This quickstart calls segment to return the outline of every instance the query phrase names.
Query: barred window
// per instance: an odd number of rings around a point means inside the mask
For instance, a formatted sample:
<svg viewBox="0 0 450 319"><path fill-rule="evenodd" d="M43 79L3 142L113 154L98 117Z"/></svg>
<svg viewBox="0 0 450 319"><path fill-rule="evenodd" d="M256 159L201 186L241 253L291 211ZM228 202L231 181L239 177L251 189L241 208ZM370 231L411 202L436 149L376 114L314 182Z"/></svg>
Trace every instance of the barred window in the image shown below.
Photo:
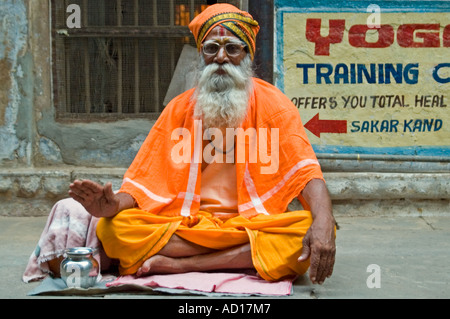
<svg viewBox="0 0 450 319"><path fill-rule="evenodd" d="M90 120L101 119L115 119L137 117L156 118L163 109L163 102L181 52L185 44L195 45L194 40L187 26L194 16L216 1L193 0L52 0L53 65L54 91L54 99L57 112L57 118ZM66 21L68 16L67 9L70 4L78 4L81 14L81 28L68 28Z"/></svg>

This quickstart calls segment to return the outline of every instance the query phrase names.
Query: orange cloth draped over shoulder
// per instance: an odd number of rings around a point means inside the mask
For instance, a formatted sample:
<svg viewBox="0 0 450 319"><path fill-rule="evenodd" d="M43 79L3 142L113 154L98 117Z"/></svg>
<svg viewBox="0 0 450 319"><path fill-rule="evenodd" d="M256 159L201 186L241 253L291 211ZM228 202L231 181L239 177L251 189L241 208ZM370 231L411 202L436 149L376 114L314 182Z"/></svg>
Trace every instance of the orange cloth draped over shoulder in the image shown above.
<svg viewBox="0 0 450 319"><path fill-rule="evenodd" d="M129 193L136 201L139 208L123 211L112 218L101 218L97 228L97 234L108 256L120 260L120 272L125 275L135 273L146 259L158 253L174 234L199 245L220 250L247 243L251 244L253 264L260 275L267 280L276 280L290 275L303 274L309 266L308 262L298 263L297 259L301 254L302 240L312 221L310 211L287 212L288 204L299 195L308 182L313 179L323 179L321 169L304 130L298 110L284 94L272 85L254 77L248 113L240 129L234 130L236 142L234 156L236 172L237 216L227 219L220 219L209 213L200 211L201 170L203 151L203 131L201 118L194 113L195 102L192 89L178 96L167 105L152 129L125 175L120 192Z"/></svg>

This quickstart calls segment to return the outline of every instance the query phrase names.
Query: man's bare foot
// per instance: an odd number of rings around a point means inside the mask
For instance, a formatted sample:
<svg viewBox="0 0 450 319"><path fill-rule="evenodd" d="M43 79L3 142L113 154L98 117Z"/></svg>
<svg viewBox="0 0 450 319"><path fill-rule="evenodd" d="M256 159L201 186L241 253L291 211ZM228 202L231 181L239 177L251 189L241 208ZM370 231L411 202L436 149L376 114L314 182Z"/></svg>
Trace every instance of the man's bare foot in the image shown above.
<svg viewBox="0 0 450 319"><path fill-rule="evenodd" d="M161 274L167 274L182 273L196 271L205 271L225 269L245 269L254 268L252 261L250 244L247 244L221 251L178 258L160 255L155 255L146 260L138 270L136 273L137 277L141 276L160 273Z"/></svg>
<svg viewBox="0 0 450 319"><path fill-rule="evenodd" d="M182 264L183 258L176 258L168 257L161 255L154 255L145 261L135 274L139 277L146 275L153 274L161 273L159 274L166 274L181 273L189 271L189 269L183 269Z"/></svg>

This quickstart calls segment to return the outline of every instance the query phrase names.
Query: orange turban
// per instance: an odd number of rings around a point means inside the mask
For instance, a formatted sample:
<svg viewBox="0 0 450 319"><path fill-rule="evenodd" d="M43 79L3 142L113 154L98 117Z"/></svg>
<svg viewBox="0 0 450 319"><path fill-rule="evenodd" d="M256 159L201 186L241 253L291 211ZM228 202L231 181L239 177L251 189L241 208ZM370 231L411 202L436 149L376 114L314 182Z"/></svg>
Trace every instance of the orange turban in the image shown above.
<svg viewBox="0 0 450 319"><path fill-rule="evenodd" d="M212 29L220 24L240 39L248 46L250 55L253 61L256 44L256 36L260 28L258 22L254 20L252 16L248 13L241 10L230 4L219 3L210 6L193 19L189 25L189 28L193 34L199 51L203 41Z"/></svg>

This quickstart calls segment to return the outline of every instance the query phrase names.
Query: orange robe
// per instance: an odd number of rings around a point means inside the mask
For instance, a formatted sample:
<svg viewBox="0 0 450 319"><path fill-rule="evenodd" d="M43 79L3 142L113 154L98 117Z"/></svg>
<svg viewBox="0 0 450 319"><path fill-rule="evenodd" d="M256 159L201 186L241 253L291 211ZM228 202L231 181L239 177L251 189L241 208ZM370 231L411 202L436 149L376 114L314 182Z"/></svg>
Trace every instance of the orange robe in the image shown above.
<svg viewBox="0 0 450 319"><path fill-rule="evenodd" d="M242 131L238 133L235 156L237 213L233 218L221 218L211 213L200 210L202 177L201 170L203 151L203 130L201 120L194 115L193 89L178 96L166 107L152 129L125 175L120 192L131 194L138 204L139 209L126 210L111 218L104 218L99 221L97 232L108 257L120 259L120 274L134 274L143 262L164 247L174 233L187 240L209 248L224 249L247 243L251 244L253 264L260 275L267 280L276 280L289 275L301 274L307 271L309 262L298 263L297 258L301 255L302 240L312 221L310 211L286 212L288 204L297 197L311 179L323 179L321 169L304 130L298 111L288 98L275 87L259 79L253 79L254 91L250 98L248 115L242 126ZM188 139L189 161L174 160L173 150L179 141L182 132ZM261 157L268 151L275 150L270 162L277 161L276 170L266 173L271 164ZM262 145L240 136L253 129L257 134L257 141L263 140ZM257 161L253 160L251 151L255 144L258 150L264 144L267 151L258 154ZM245 150L245 157L239 157L239 150ZM272 135L277 135L278 139L271 139Z"/></svg>

